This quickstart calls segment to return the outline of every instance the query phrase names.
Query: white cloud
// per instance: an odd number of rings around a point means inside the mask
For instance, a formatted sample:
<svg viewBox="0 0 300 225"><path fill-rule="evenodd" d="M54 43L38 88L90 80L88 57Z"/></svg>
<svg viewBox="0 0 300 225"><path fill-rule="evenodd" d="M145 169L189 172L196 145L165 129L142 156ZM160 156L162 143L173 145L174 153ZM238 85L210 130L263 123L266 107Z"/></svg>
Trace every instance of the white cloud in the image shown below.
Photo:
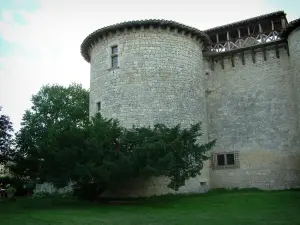
<svg viewBox="0 0 300 225"><path fill-rule="evenodd" d="M95 0L40 0L41 7L34 12L29 13L20 11L28 24L21 26L13 22L12 12L6 11L4 20L0 22L0 36L10 42L21 46L18 52L10 56L0 58L0 103L3 107L3 111L12 118L15 127L19 130L21 118L25 109L30 108L30 96L37 92L42 85L49 83L56 83L67 85L74 81L81 83L87 88L89 87L89 64L83 60L80 54L80 45L82 41L88 34L101 27L124 21L151 18L158 18L172 20L202 29L224 24L270 12L270 8L260 0L245 1L241 6L240 1L233 0L221 1L196 1L186 0L180 3L174 3L174 0L170 1L152 0L150 4L149 1L117 0L111 2Z"/></svg>
<svg viewBox="0 0 300 225"><path fill-rule="evenodd" d="M13 23L14 21L13 12L10 10L3 10L2 15L3 20L7 23Z"/></svg>

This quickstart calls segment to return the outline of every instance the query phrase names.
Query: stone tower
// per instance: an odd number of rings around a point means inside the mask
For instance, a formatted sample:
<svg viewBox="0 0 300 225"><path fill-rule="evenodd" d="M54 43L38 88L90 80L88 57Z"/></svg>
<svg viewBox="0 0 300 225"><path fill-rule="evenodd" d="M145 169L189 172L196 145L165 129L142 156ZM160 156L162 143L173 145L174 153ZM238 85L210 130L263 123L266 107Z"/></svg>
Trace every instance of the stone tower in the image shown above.
<svg viewBox="0 0 300 225"><path fill-rule="evenodd" d="M299 20L288 23L284 12L280 11L203 31L172 21L158 20L149 20L126 22L102 28L90 34L81 44L81 52L86 61L91 63L90 82L90 117L100 110L105 117L118 118L123 126L130 127L134 124L138 126L151 125L158 123L173 125L180 123L185 126L201 121L204 135L202 142L217 138L217 144L211 153L211 160L207 162L200 176L186 182L179 192L203 192L210 188L258 187L264 189L279 189L300 187L300 42ZM141 184L137 181L136 187L125 187L122 194L129 196L161 194L173 192L166 187L167 182L166 178L157 178Z"/></svg>
<svg viewBox="0 0 300 225"><path fill-rule="evenodd" d="M90 115L95 114L99 109L104 116L118 118L125 126L140 125L152 125L156 123L165 123L172 126L177 123L190 124L205 118L205 95L202 52L203 46L209 43L208 35L200 31L171 21L157 20L146 20L142 21L127 22L103 28L88 36L82 45L82 53L87 61L91 63L91 72Z"/></svg>
<svg viewBox="0 0 300 225"><path fill-rule="evenodd" d="M206 108L202 49L209 44L209 39L206 34L198 30L172 21L158 20L139 21L127 22L103 28L92 33L84 40L81 50L84 57L91 65L90 102L90 116L101 110L103 116L118 118L123 126L130 127L134 124L138 126L147 125L153 125L157 123L163 123L167 125L175 125L180 123L185 126L202 121L203 141L207 139ZM152 185L147 185L147 195L157 193L157 181ZM166 193L170 191L166 189L158 192ZM191 185L191 186L194 190L196 185Z"/></svg>

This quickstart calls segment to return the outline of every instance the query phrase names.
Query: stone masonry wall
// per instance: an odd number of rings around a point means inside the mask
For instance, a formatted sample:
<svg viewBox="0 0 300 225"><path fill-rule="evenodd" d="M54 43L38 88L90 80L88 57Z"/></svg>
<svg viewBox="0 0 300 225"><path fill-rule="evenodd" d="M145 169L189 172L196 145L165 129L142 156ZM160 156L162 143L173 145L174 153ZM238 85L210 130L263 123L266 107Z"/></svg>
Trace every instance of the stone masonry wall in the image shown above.
<svg viewBox="0 0 300 225"><path fill-rule="evenodd" d="M230 59L224 59L225 69L221 68L220 62L215 63L215 72L207 68L209 72L207 79L209 138L217 138L217 144L212 152L227 152L238 151L239 168L233 169L211 169L211 188L247 188L256 187L264 189L279 189L300 187L300 158L299 131L297 125L297 110L295 102L293 79L290 69L290 64L287 52L284 48L280 48L280 59L276 58L275 50L267 50L267 60L265 61L262 52L256 52L256 63L252 62L251 53L245 53L245 65L242 65L242 61L238 55L234 57L236 67L232 67ZM293 41L294 37L289 40Z"/></svg>
<svg viewBox="0 0 300 225"><path fill-rule="evenodd" d="M93 48L91 52L90 114L91 116L97 112L97 102L101 101L101 113L106 117L118 118L123 126L130 127L134 124L138 126L145 125L152 125L156 123L163 123L170 126L180 123L184 126L201 121L204 135L202 141L207 141L206 122L206 109L202 52L202 44L191 38L175 31L156 29L143 29L123 32L99 41ZM168 180L161 178L148 181L147 185L137 185L134 191L130 188L122 191L128 195L143 195L164 194L172 191L165 187ZM200 176L187 182L185 187L181 188L179 192L201 192L209 186L209 172L206 167ZM119 50L119 68L111 69L111 47L117 45ZM200 182L206 182L203 188Z"/></svg>
<svg viewBox="0 0 300 225"><path fill-rule="evenodd" d="M298 125L300 129L300 28L299 28L295 30L289 35L288 40L290 55L291 70L292 72L294 87L296 99L298 111Z"/></svg>

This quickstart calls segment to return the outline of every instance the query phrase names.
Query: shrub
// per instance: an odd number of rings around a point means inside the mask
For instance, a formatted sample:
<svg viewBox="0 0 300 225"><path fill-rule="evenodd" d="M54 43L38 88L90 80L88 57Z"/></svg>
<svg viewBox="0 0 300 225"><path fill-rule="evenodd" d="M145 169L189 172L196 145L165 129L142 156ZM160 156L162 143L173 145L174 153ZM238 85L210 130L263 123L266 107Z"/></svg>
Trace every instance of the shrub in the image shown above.
<svg viewBox="0 0 300 225"><path fill-rule="evenodd" d="M35 188L35 183L29 181L24 179L22 179L15 177L6 176L4 177L0 177L0 183L2 183L4 188L8 184L9 184L15 188L16 190L15 196L26 196L32 193Z"/></svg>
<svg viewBox="0 0 300 225"><path fill-rule="evenodd" d="M32 196L30 197L37 199L43 198L53 195L48 192L34 192Z"/></svg>

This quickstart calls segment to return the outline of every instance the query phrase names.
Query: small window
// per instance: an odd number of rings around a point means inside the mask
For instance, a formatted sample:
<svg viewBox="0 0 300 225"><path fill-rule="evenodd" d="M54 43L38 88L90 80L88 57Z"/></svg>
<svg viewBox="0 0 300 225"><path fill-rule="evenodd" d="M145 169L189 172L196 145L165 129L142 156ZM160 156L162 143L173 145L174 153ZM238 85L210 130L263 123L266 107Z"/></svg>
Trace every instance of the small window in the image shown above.
<svg viewBox="0 0 300 225"><path fill-rule="evenodd" d="M229 153L231 154L226 154L226 160L227 158L226 162L227 160L227 165L234 165L235 164L234 155L233 153Z"/></svg>
<svg viewBox="0 0 300 225"><path fill-rule="evenodd" d="M118 46L114 46L112 47L111 56L112 68L117 68L118 66Z"/></svg>
<svg viewBox="0 0 300 225"><path fill-rule="evenodd" d="M227 152L223 153L217 153L213 155L213 166L215 169L230 168L238 168L239 166L238 156L238 152L232 152L226 153Z"/></svg>
<svg viewBox="0 0 300 225"><path fill-rule="evenodd" d="M118 46L113 46L112 49L112 54L117 54L118 52Z"/></svg>
<svg viewBox="0 0 300 225"><path fill-rule="evenodd" d="M97 102L97 111L99 112L101 109L101 102Z"/></svg>
<svg viewBox="0 0 300 225"><path fill-rule="evenodd" d="M225 164L225 155L224 154L221 154L217 155L217 162L218 166L224 166Z"/></svg>

